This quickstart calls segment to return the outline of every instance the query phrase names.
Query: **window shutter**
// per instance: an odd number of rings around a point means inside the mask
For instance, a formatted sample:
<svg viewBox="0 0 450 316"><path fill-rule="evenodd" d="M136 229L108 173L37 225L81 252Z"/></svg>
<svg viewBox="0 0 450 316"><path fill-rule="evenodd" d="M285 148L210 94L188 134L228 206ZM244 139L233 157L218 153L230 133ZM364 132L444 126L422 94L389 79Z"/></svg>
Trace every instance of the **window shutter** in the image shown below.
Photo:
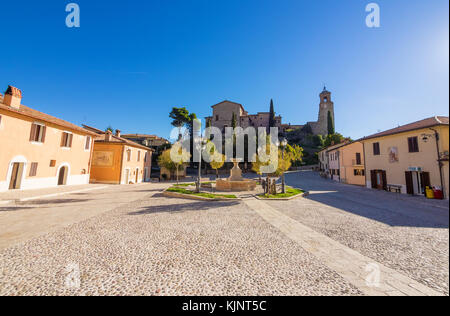
<svg viewBox="0 0 450 316"><path fill-rule="evenodd" d="M408 148L409 152L413 152L412 143L412 139L410 138L408 138Z"/></svg>
<svg viewBox="0 0 450 316"><path fill-rule="evenodd" d="M72 146L73 134L68 134L69 140L69 142L68 147L71 148Z"/></svg>
<svg viewBox="0 0 450 316"><path fill-rule="evenodd" d="M43 143L45 142L46 132L46 126L43 126L41 130L42 136L41 142Z"/></svg>
<svg viewBox="0 0 450 316"><path fill-rule="evenodd" d="M63 132L61 138L61 142L60 146L63 147L65 146L66 141L65 139L67 134Z"/></svg>
<svg viewBox="0 0 450 316"><path fill-rule="evenodd" d="M37 128L36 124L32 124L30 134L30 141L34 141L36 136L36 126Z"/></svg>
<svg viewBox="0 0 450 316"><path fill-rule="evenodd" d="M35 163L32 163L30 168L30 172L29 176L32 177L36 176L37 175L37 171L38 163L34 162Z"/></svg>
<svg viewBox="0 0 450 316"><path fill-rule="evenodd" d="M90 136L87 136L86 139L85 150L89 150L90 148L90 143L91 139Z"/></svg>

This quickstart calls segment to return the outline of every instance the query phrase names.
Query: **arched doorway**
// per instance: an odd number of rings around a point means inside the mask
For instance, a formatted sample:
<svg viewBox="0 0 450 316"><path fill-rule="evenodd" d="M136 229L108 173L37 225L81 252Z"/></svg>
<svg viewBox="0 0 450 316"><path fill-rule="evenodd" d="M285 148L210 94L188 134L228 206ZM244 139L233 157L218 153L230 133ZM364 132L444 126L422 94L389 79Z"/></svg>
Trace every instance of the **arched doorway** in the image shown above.
<svg viewBox="0 0 450 316"><path fill-rule="evenodd" d="M67 184L68 168L67 166L62 166L59 171L58 178L58 186L66 185Z"/></svg>
<svg viewBox="0 0 450 316"><path fill-rule="evenodd" d="M25 172L27 164L27 161L25 157L21 156L17 156L12 159L9 165L7 176L9 180L9 184L8 186L9 190L17 190L22 188L22 183L25 178Z"/></svg>

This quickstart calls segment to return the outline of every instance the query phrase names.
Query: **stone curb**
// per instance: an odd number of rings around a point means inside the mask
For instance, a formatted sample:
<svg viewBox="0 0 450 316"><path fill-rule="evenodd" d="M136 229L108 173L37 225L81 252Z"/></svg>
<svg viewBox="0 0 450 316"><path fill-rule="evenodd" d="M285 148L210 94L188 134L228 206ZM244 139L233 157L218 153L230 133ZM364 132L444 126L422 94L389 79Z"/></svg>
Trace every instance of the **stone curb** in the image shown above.
<svg viewBox="0 0 450 316"><path fill-rule="evenodd" d="M300 197L306 197L311 193L309 192L303 192L305 193L298 194L291 197L285 198L266 198L259 196L255 195L255 198L259 200L268 201L287 201L299 198Z"/></svg>
<svg viewBox="0 0 450 316"><path fill-rule="evenodd" d="M163 191L163 195L167 197L171 197L178 198L194 200L205 201L237 201L242 200L238 197L234 199L230 198L220 198L222 197L214 198L210 198L186 194L174 192L170 192L166 190Z"/></svg>

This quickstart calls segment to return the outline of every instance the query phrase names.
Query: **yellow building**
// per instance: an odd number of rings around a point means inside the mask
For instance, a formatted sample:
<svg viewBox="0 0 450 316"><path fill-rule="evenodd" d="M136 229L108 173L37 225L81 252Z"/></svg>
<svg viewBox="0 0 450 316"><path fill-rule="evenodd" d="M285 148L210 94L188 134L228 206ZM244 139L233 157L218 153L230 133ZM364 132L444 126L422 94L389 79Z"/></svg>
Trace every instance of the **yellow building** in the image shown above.
<svg viewBox="0 0 450 316"><path fill-rule="evenodd" d="M397 190L405 194L424 195L426 186L434 186L439 187L443 190L445 198L449 198L449 117L438 116L429 118L369 136L360 140L364 146L364 153L366 174L366 184L368 188L381 189L390 191Z"/></svg>
<svg viewBox="0 0 450 316"><path fill-rule="evenodd" d="M73 124L30 108L21 104L22 93L19 89L9 86L4 97L0 94L0 191L34 189L64 185L80 185L89 183L90 169L90 162L94 133Z"/></svg>
<svg viewBox="0 0 450 316"><path fill-rule="evenodd" d="M124 184L136 184L150 180L152 153L151 149L121 137L120 133L117 129L115 136L110 131L104 132L98 129L88 126L82 125L87 129L98 134L94 143L91 177L91 183Z"/></svg>
<svg viewBox="0 0 450 316"><path fill-rule="evenodd" d="M334 146L327 151L331 173L331 177L335 180L344 183L355 185L365 186L366 182L364 162L364 151L363 144L357 141L355 142L340 144L338 147Z"/></svg>

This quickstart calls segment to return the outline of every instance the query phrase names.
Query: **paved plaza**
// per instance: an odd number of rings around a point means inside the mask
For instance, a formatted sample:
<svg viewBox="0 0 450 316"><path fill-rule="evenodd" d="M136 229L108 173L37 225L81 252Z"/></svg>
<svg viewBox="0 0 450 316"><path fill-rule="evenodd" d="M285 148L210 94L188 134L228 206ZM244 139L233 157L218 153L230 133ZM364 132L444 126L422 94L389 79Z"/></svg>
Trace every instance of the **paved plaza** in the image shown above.
<svg viewBox="0 0 450 316"><path fill-rule="evenodd" d="M287 201L260 201L250 197L238 201L206 202L164 197L161 192L168 185L158 183L124 186L110 186L82 192L0 205L0 295L440 295L448 295L449 277L448 202L403 196L335 183L321 178L313 171L287 174L287 183L312 192L308 197ZM373 268L379 269L380 285L369 285L363 280L377 281L370 278Z"/></svg>

